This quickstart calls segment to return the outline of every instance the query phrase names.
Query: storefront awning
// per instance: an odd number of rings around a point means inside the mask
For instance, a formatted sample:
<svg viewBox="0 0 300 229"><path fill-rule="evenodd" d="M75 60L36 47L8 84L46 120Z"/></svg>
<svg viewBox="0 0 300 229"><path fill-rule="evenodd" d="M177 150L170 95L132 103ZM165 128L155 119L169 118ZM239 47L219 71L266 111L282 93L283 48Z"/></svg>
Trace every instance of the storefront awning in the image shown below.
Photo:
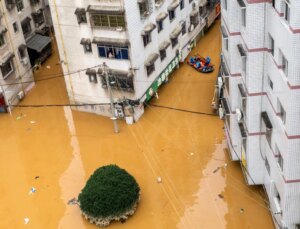
<svg viewBox="0 0 300 229"><path fill-rule="evenodd" d="M124 13L124 9L120 6L113 6L97 5L89 5L87 8L87 12L91 13L104 14L119 15Z"/></svg>
<svg viewBox="0 0 300 229"><path fill-rule="evenodd" d="M116 69L109 69L108 73L111 75L119 77L133 77L133 75L132 71L127 71ZM100 68L98 70L98 74L100 75L104 75L103 70L104 69Z"/></svg>
<svg viewBox="0 0 300 229"><path fill-rule="evenodd" d="M80 42L81 45L86 45L91 44L91 40L87 38L82 38Z"/></svg>
<svg viewBox="0 0 300 229"><path fill-rule="evenodd" d="M244 1L242 0L237 0L238 3L241 8L245 8L246 6Z"/></svg>
<svg viewBox="0 0 300 229"><path fill-rule="evenodd" d="M165 12L161 12L161 14L160 12L156 18L156 21L161 21L165 19L168 15L169 14Z"/></svg>
<svg viewBox="0 0 300 229"><path fill-rule="evenodd" d="M96 70L94 69L87 69L86 71L86 75L96 75Z"/></svg>
<svg viewBox="0 0 300 229"><path fill-rule="evenodd" d="M158 59L159 55L160 54L154 53L152 53L145 62L145 66L150 66Z"/></svg>
<svg viewBox="0 0 300 229"><path fill-rule="evenodd" d="M198 3L199 7L205 7L203 6L207 5L207 0L198 0Z"/></svg>
<svg viewBox="0 0 300 229"><path fill-rule="evenodd" d="M156 27L156 25L152 23L148 23L150 24L147 24L144 28L142 32L142 35L148 34L152 32Z"/></svg>
<svg viewBox="0 0 300 229"><path fill-rule="evenodd" d="M6 27L5 27L1 25L0 26L0 35L7 32L7 31Z"/></svg>
<svg viewBox="0 0 300 229"><path fill-rule="evenodd" d="M174 10L179 6L180 2L177 0L174 1L169 5L167 9L170 11Z"/></svg>
<svg viewBox="0 0 300 229"><path fill-rule="evenodd" d="M242 57L246 57L246 52L242 44L238 44L237 46L239 53L241 56Z"/></svg>
<svg viewBox="0 0 300 229"><path fill-rule="evenodd" d="M178 37L182 30L182 28L179 24L172 32L170 35L170 38L173 39Z"/></svg>
<svg viewBox="0 0 300 229"><path fill-rule="evenodd" d="M222 25L221 26L221 30L222 36L225 40L226 39L228 38L228 34L224 26Z"/></svg>
<svg viewBox="0 0 300 229"><path fill-rule="evenodd" d="M191 18L192 17L198 16L198 9L196 8L192 10L190 14Z"/></svg>
<svg viewBox="0 0 300 229"><path fill-rule="evenodd" d="M37 52L41 52L47 45L51 43L51 38L46 36L38 35L40 34L35 34L26 44L28 48L36 51Z"/></svg>
<svg viewBox="0 0 300 229"><path fill-rule="evenodd" d="M100 45L109 45L126 46L130 44L129 40L127 39L110 38L104 37L94 37L92 41L92 43L94 43Z"/></svg>
<svg viewBox="0 0 300 229"><path fill-rule="evenodd" d="M85 12L85 8L76 8L75 12L73 12L77 15L78 14L85 14L86 10Z"/></svg>
<svg viewBox="0 0 300 229"><path fill-rule="evenodd" d="M167 40L163 42L159 45L159 50L163 50L167 49L170 45L171 44L169 40L168 42Z"/></svg>
<svg viewBox="0 0 300 229"><path fill-rule="evenodd" d="M0 66L2 66L12 59L14 56L15 55L11 52L9 52L5 55L4 56L4 57L0 59Z"/></svg>

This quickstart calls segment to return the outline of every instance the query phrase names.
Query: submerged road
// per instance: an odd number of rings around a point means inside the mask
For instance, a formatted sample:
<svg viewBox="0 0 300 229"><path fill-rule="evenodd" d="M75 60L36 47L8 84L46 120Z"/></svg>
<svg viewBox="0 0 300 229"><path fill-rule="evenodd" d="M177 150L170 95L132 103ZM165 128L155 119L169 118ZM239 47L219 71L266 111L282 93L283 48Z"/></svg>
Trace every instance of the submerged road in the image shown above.
<svg viewBox="0 0 300 229"><path fill-rule="evenodd" d="M163 229L184 228L188 229L257 228L269 229L273 226L262 188L245 186L243 175L238 162L231 162L228 157L224 140L223 121L216 116L203 115L199 113L212 113L211 106L217 71L209 75L200 74L184 63L171 75L170 81L159 89L159 99L154 99L150 102L155 106L147 106L144 115L139 122L129 126L123 121L119 122L121 133L114 134L111 120L107 118L71 110L67 107L33 108L15 108L11 116L7 114L0 114L1 141L0 162L0 228L29 228L40 229L44 228L81 229L97 228L85 221L81 216L77 205L68 205L68 201L79 194L89 176L100 166L113 163L118 165L134 175L141 187L142 192L141 201L136 214L124 223L114 223L108 228L117 229ZM59 77L51 80L38 81L34 89L27 95L22 104L60 104L69 103L63 78ZM192 52L211 57L214 64L219 67L220 43L219 21L217 22ZM35 79L43 79L51 74L61 73L56 49L54 54L35 75ZM162 177L162 183L157 183L157 177ZM32 187L36 188L36 192L29 192ZM176 108L167 109L162 107Z"/></svg>

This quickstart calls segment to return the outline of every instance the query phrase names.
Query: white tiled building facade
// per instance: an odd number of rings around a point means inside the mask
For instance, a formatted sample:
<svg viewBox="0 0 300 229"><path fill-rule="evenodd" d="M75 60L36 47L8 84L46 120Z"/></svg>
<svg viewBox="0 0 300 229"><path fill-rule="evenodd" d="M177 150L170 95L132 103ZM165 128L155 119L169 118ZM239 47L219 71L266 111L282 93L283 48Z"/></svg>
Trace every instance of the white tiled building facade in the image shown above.
<svg viewBox="0 0 300 229"><path fill-rule="evenodd" d="M222 74L224 85L224 98L222 104L225 111L225 130L231 158L235 160L240 160L248 184L260 184L264 186L269 199L270 208L276 227L293 229L300 228L300 1L294 0L260 0L222 0L222 51L223 55Z"/></svg>
<svg viewBox="0 0 300 229"><path fill-rule="evenodd" d="M34 85L32 71L32 67L27 50L27 42L34 36L36 32L41 32L45 27L47 23L44 13L45 7L45 2L41 0L2 0L0 3L0 86L0 112L7 112L11 109L10 105L15 105L21 100Z"/></svg>
<svg viewBox="0 0 300 229"><path fill-rule="evenodd" d="M161 84L166 81L173 70L188 54L195 41L201 34L206 24L207 13L206 8L207 0L82 0L78 1L68 0L49 0L50 8L63 68L69 97L71 103L82 104L109 103L109 98L106 80L100 65L105 62L110 69L110 84L113 90L114 102L121 102L127 99L142 102L150 98ZM110 106L95 106L91 105L78 108L80 110L110 116ZM140 105L133 108L135 120L143 113L144 107ZM81 69L88 69L69 76L68 74ZM216 13L213 20L217 17Z"/></svg>

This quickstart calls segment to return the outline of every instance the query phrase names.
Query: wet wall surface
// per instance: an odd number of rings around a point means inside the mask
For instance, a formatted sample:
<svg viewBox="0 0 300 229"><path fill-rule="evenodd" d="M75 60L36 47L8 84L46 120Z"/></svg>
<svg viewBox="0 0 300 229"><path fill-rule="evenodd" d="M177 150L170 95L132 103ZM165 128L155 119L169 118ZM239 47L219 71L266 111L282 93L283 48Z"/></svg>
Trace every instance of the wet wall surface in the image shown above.
<svg viewBox="0 0 300 229"><path fill-rule="evenodd" d="M137 180L142 189L141 201L135 214L123 224L116 222L108 228L152 228L207 228L211 229L230 228L274 228L265 200L266 198L261 187L248 187L245 183L239 162L230 162L224 139L223 121L219 117L150 106L146 106L145 113L138 123L130 126L119 120L120 134L114 134L112 122L107 118L91 114L71 111L69 107L34 108L14 108L12 115L0 114L1 141L0 162L0 228L61 228L66 229L97 228L82 219L77 205L68 205L68 201L79 194L86 181L96 168L108 164L117 164L132 174ZM168 83L160 88L158 99L154 98L150 103L154 104L204 113L212 113L211 104L217 71L211 74L200 74L186 64L181 64L180 68L173 73ZM66 104L68 100L63 77L58 77L50 80L38 81L34 89L27 95L22 104ZM221 41L218 21L192 52L211 57L214 64L218 69ZM61 72L56 48L51 57L35 75L35 79L40 80ZM156 182L158 177L162 179L161 183Z"/></svg>

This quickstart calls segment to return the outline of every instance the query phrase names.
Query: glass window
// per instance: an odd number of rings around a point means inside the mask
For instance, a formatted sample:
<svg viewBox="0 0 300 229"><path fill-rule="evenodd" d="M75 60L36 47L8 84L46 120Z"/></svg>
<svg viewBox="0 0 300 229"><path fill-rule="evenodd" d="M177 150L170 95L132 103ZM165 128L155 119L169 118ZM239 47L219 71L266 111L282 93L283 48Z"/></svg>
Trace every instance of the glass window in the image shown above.
<svg viewBox="0 0 300 229"><path fill-rule="evenodd" d="M274 56L274 40L271 36L270 34L269 36L270 44L270 48L272 56Z"/></svg>
<svg viewBox="0 0 300 229"><path fill-rule="evenodd" d="M157 22L157 27L158 33L163 30L163 20Z"/></svg>
<svg viewBox="0 0 300 229"><path fill-rule="evenodd" d="M246 9L245 8L241 10L241 11L242 23L241 21L242 25L242 26L246 27Z"/></svg>
<svg viewBox="0 0 300 229"><path fill-rule="evenodd" d="M148 66L146 66L147 76L149 76L155 71L155 67L154 62L152 65Z"/></svg>
<svg viewBox="0 0 300 229"><path fill-rule="evenodd" d="M170 10L169 13L169 20L172 21L174 20L175 16L175 10Z"/></svg>
<svg viewBox="0 0 300 229"><path fill-rule="evenodd" d="M178 43L178 38L176 37L177 38L172 38L171 40L172 48L174 48Z"/></svg>
<svg viewBox="0 0 300 229"><path fill-rule="evenodd" d="M290 24L290 7L288 2L286 0L284 3L285 9L284 14L284 18L288 24L289 22Z"/></svg>
<svg viewBox="0 0 300 229"><path fill-rule="evenodd" d="M166 57L166 50L160 50L159 54L160 52L160 58L162 62Z"/></svg>
<svg viewBox="0 0 300 229"><path fill-rule="evenodd" d="M278 110L278 116L282 121L284 125L286 122L286 112L282 105L280 101L278 100L277 104Z"/></svg>
<svg viewBox="0 0 300 229"><path fill-rule="evenodd" d="M0 67L1 68L1 72L4 80L5 79L13 72L13 66L12 61L9 61Z"/></svg>
<svg viewBox="0 0 300 229"><path fill-rule="evenodd" d="M125 20L123 15L100 15L96 14L98 15L92 15L93 20L93 24L94 26L109 27L115 28L118 27L125 27Z"/></svg>
<svg viewBox="0 0 300 229"><path fill-rule="evenodd" d="M108 46L98 46L98 49L99 57L115 59L124 59L128 60L129 58L128 49L127 45L126 47L116 46L106 45Z"/></svg>
<svg viewBox="0 0 300 229"><path fill-rule="evenodd" d="M151 35L152 34L148 33L142 36L143 40L144 47L146 47L151 41Z"/></svg>
<svg viewBox="0 0 300 229"><path fill-rule="evenodd" d="M13 25L14 32L17 33L19 29L18 26L17 22L14 22Z"/></svg>
<svg viewBox="0 0 300 229"><path fill-rule="evenodd" d="M24 8L23 0L16 0L16 5L18 13L19 12L23 10Z"/></svg>
<svg viewBox="0 0 300 229"><path fill-rule="evenodd" d="M186 22L184 22L181 24L182 30L181 29L182 33L183 36L186 32Z"/></svg>
<svg viewBox="0 0 300 229"><path fill-rule="evenodd" d="M184 9L184 0L180 0L180 8L181 10Z"/></svg>
<svg viewBox="0 0 300 229"><path fill-rule="evenodd" d="M4 45L5 44L5 40L3 34L0 34L0 47Z"/></svg>

